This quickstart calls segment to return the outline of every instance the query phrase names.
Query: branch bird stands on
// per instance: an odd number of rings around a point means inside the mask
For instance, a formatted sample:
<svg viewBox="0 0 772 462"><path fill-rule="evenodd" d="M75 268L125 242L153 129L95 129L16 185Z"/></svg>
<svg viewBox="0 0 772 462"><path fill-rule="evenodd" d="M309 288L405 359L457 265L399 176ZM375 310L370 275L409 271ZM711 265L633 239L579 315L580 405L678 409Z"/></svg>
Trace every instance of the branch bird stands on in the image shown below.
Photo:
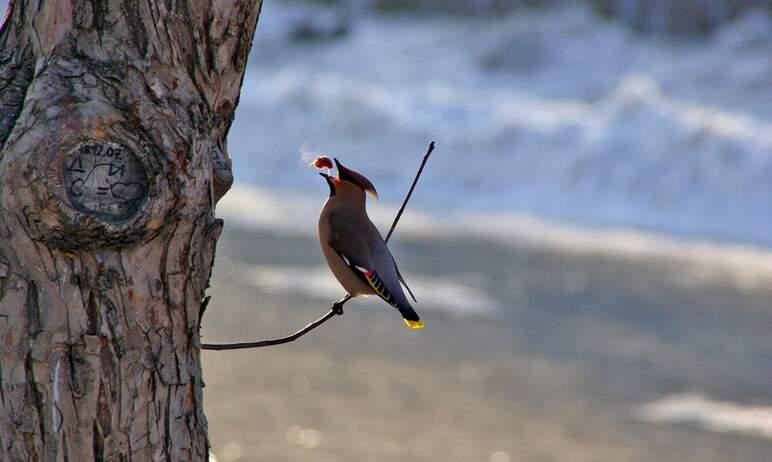
<svg viewBox="0 0 772 462"><path fill-rule="evenodd" d="M390 263L381 259L380 264L393 264L393 271L389 265L383 268L366 268L358 265L355 255L347 255L333 245L327 249L323 240L323 250L334 273L341 283L349 292L341 299L333 303L330 311L323 316L292 335L275 339L251 342L224 344L201 344L203 350L228 350L257 348L282 344L292 342L318 327L336 315L343 315L343 306L358 293L365 294L364 289L358 292L356 287L365 287L401 311L408 326L415 329L423 327L423 323L412 308L401 290L400 282L404 283L392 257ZM340 176L333 178L325 173L320 173L327 181L330 186L331 198L336 194L336 185L340 186L342 179L345 184L350 181L376 196L375 190L371 183L361 175L343 166L336 160ZM387 256L391 256L385 246L393 234L427 162L435 147L432 140L406 196L394 220L386 237L382 242ZM331 169L333 165L331 160L324 156L319 156L310 164L315 167ZM207 297L201 305L201 316L211 298ZM338 257L349 268L349 274L342 263L336 261ZM398 279L393 282L389 276L393 272ZM341 188L341 197L350 193ZM328 251L337 253L337 257L327 255ZM320 222L320 233L325 230ZM376 274L376 270L381 271L381 275ZM405 285L412 297L410 289ZM323 218L325 214L324 208L322 214ZM382 249L376 248L375 252Z"/></svg>

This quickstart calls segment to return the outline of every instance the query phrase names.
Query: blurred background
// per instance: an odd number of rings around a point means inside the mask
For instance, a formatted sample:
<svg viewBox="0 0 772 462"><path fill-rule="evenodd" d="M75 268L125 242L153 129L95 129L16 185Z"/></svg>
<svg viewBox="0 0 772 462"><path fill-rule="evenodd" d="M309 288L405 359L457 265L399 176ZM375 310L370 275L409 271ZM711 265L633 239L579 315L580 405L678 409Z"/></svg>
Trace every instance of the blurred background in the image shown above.
<svg viewBox="0 0 772 462"><path fill-rule="evenodd" d="M213 461L252 461L769 461L772 453L772 77L772 1L710 0L368 0L265 0L229 145L237 181L216 211L225 220L202 335L210 343L256 340L287 335L323 314L343 293L323 263L315 236L317 215L329 189L307 164L319 152L333 156L372 179L382 199L369 205L370 216L386 232L430 140L438 145L391 245L427 325L423 331L408 331L397 312L375 299L347 303L346 313L293 344L251 351L202 353Z"/></svg>
<svg viewBox="0 0 772 462"><path fill-rule="evenodd" d="M370 214L385 233L431 139L438 145L391 245L428 325L418 333L405 328L395 310L376 300L350 302L344 315L294 344L256 351L203 353L213 453L219 462L244 461L768 461L772 459L772 28L770 1L684 0L557 1L469 0L265 1L237 115L229 140L237 183L217 209L226 222L202 335L207 342L261 339L286 335L316 318L343 294L322 260L315 237L316 216L329 191L308 163L319 152L333 156L372 179L382 199L369 205Z"/></svg>

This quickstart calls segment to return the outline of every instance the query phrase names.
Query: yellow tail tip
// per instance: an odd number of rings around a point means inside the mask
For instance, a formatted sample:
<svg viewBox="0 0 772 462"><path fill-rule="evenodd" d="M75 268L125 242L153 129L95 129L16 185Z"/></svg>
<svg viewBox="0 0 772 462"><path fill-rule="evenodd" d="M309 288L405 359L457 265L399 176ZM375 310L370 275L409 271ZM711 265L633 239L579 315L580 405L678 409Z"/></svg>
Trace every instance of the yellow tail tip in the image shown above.
<svg viewBox="0 0 772 462"><path fill-rule="evenodd" d="M423 320L413 321L405 319L403 319L403 320L408 327L415 330L421 329L425 327L424 321Z"/></svg>

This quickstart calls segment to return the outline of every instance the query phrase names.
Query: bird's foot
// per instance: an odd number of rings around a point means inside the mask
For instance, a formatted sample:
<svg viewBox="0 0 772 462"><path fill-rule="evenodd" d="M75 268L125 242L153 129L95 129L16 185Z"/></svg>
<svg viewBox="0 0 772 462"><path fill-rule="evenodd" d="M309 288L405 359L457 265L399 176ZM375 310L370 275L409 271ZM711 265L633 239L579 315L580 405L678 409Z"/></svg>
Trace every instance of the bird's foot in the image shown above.
<svg viewBox="0 0 772 462"><path fill-rule="evenodd" d="M332 305L332 310L335 314L339 315L343 315L343 305L353 297L349 294L346 295L346 296Z"/></svg>

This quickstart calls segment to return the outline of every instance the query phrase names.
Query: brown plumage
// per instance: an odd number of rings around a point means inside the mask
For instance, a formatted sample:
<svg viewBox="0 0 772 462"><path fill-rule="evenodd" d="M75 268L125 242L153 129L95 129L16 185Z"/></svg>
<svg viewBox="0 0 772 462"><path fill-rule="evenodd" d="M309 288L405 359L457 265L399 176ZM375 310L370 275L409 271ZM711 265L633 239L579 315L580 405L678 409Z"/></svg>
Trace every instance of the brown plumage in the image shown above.
<svg viewBox="0 0 772 462"><path fill-rule="evenodd" d="M339 174L335 177L320 173L326 180L330 188L330 195L323 207L318 222L318 231L322 252L332 272L343 287L352 297L362 295L376 295L399 310L408 326L418 330L424 325L403 292L400 282L407 287L397 268L395 261L381 235L367 215L365 191L377 197L377 192L371 182L362 175L345 167L335 159Z"/></svg>

